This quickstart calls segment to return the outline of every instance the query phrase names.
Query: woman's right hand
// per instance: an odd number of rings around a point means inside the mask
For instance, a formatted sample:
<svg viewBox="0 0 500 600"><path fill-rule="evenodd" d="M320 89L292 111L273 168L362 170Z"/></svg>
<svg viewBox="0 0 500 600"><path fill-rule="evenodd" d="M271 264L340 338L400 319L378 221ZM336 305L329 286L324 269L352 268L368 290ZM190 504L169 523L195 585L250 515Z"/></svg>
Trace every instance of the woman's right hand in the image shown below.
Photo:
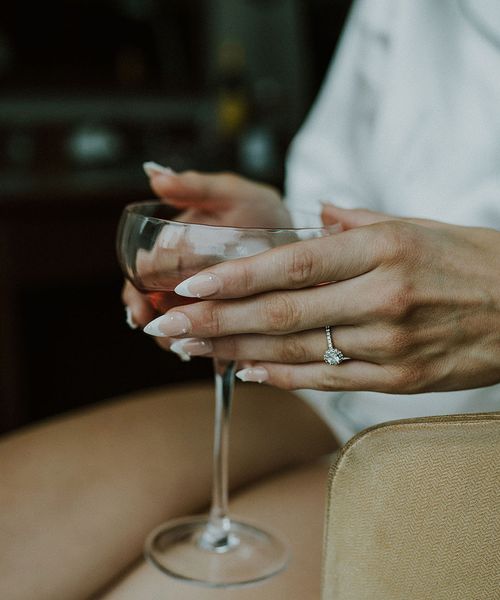
<svg viewBox="0 0 500 600"><path fill-rule="evenodd" d="M265 184L257 183L231 173L207 174L195 171L176 173L167 169L157 168L149 163L146 169L153 191L164 202L183 212L183 220L213 225L283 227L290 225L289 218L277 190ZM147 299L127 281L122 294L123 301L127 308L127 320L132 327L144 326L156 316ZM162 340L162 346L168 345L168 340Z"/></svg>

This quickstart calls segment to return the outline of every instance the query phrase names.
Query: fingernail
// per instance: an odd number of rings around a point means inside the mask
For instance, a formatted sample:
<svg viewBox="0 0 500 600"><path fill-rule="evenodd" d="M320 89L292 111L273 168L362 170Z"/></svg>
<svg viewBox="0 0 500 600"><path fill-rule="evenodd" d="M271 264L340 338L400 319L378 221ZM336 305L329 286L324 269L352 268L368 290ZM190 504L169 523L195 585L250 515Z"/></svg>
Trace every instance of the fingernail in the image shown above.
<svg viewBox="0 0 500 600"><path fill-rule="evenodd" d="M176 311L172 311L155 319L146 325L143 331L150 335L158 337L174 337L188 333L191 328L191 324L188 318L182 313Z"/></svg>
<svg viewBox="0 0 500 600"><path fill-rule="evenodd" d="M178 284L174 291L179 295L186 297L200 298L212 295L221 289L221 281L214 275L209 273L207 274L202 274L193 276Z"/></svg>
<svg viewBox="0 0 500 600"><path fill-rule="evenodd" d="M158 174L167 175L171 175L176 174L174 170L168 167L163 166L153 161L148 161L143 163L143 168L145 172L148 177L152 177Z"/></svg>
<svg viewBox="0 0 500 600"><path fill-rule="evenodd" d="M138 328L138 324L134 321L132 314L131 308L128 306L125 307L126 317L126 322L129 327L134 330Z"/></svg>
<svg viewBox="0 0 500 600"><path fill-rule="evenodd" d="M192 356L201 356L210 353L213 349L212 343L208 340L193 338L185 338L174 342L171 346L170 349L181 356L187 356L188 358Z"/></svg>
<svg viewBox="0 0 500 600"><path fill-rule="evenodd" d="M241 381L246 382L255 382L262 383L269 379L269 373L265 368L261 367L254 367L250 368L246 368L241 370L236 373L236 377L238 377Z"/></svg>
<svg viewBox="0 0 500 600"><path fill-rule="evenodd" d="M180 341L176 341L178 342L174 342L170 347L170 350L178 355L182 362L189 362L191 359L190 355L182 350L182 347L178 344L180 344Z"/></svg>

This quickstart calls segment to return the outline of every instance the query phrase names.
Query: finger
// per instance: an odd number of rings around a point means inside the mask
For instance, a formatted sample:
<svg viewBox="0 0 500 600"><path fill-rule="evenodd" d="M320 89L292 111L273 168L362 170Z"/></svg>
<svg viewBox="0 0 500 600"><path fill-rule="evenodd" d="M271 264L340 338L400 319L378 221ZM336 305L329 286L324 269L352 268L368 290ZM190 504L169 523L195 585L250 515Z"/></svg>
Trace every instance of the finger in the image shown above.
<svg viewBox="0 0 500 600"><path fill-rule="evenodd" d="M126 281L122 291L122 299L125 305L126 311L126 319L127 323L133 330L139 327L143 327L154 318L157 314L153 308L151 302L133 286L130 282ZM163 350L169 350L173 340L167 337L156 338L156 342ZM178 354L181 360L186 361L190 361L190 356L180 351Z"/></svg>
<svg viewBox="0 0 500 600"><path fill-rule="evenodd" d="M175 289L176 293L186 297L211 298L236 298L253 295L267 291L305 288L329 282L353 278L372 270L382 262L386 254L390 233L381 230L379 225L364 227L329 236L284 245L253 256L219 263L180 283Z"/></svg>
<svg viewBox="0 0 500 600"><path fill-rule="evenodd" d="M321 215L322 219L325 224L331 224L340 223L344 230L355 228L389 220L394 220L395 217L379 212L373 211L366 209L344 209L336 206L330 203L323 203Z"/></svg>
<svg viewBox="0 0 500 600"><path fill-rule="evenodd" d="M229 360L247 361L262 360L268 361L296 363L317 361L322 355L322 346L326 346L324 339L324 333L318 330L314 330L295 335L277 336L255 335L240 335L209 339L189 338L180 339L173 342L171 349L175 352L182 352L191 356L214 356L218 358Z"/></svg>
<svg viewBox="0 0 500 600"><path fill-rule="evenodd" d="M301 363L321 361L328 347L324 328L281 336L259 335L240 335L202 340L197 339L188 345L188 353L194 347L193 355L213 355L221 358L256 361L269 361L283 363ZM334 346L340 350L345 357L380 364L402 362L413 353L409 337L400 332L369 325L360 327L342 326L334 328ZM182 338L175 343L183 342Z"/></svg>
<svg viewBox="0 0 500 600"><path fill-rule="evenodd" d="M175 339L169 338L155 338L157 345L163 350L167 351L171 351L178 356L179 359L183 362L189 362L191 359L191 355L187 352L185 352L182 348L176 347L177 348L172 348L176 341Z"/></svg>
<svg viewBox="0 0 500 600"><path fill-rule="evenodd" d="M250 334L207 339L187 338L172 340L172 350L193 356L215 356L221 359L247 361L266 361L297 364L321 361L328 346L324 328L279 336ZM406 356L404 349L399 345L392 345L393 337L374 327L352 327L346 326L334 328L334 345L347 357L377 363L396 359L400 360Z"/></svg>
<svg viewBox="0 0 500 600"><path fill-rule="evenodd" d="M122 293L122 300L128 310L127 313L128 320L135 325L143 327L155 317L155 312L148 301L131 283L127 281L124 286Z"/></svg>
<svg viewBox="0 0 500 600"><path fill-rule="evenodd" d="M179 208L186 208L196 203L196 206L202 204L206 210L220 210L225 208L228 204L228 200L225 196L219 175L211 175L203 174L192 171L187 171L183 173L156 174L149 179L154 192L168 203L174 205Z"/></svg>
<svg viewBox="0 0 500 600"><path fill-rule="evenodd" d="M325 225L340 224L344 230L390 221L402 221L419 225L431 228L440 229L444 227L444 224L439 222L428 219L410 218L405 218L366 209L346 209L338 207L330 203L322 203L321 217Z"/></svg>
<svg viewBox="0 0 500 600"><path fill-rule="evenodd" d="M141 313L140 311L144 309L144 298L128 281L123 290L124 301L126 298L130 303L133 309L128 305L126 306L127 312L127 321L130 320L129 325L132 329L136 329L139 327L139 323L135 321L135 315L138 315L137 318L141 318ZM166 337L156 337L155 340L156 344L163 350L171 350L172 343L176 340ZM185 352L176 352L182 361L188 361L192 358ZM147 305L145 310L149 310ZM138 300L140 304L136 304ZM141 325L145 325L143 321Z"/></svg>
<svg viewBox="0 0 500 600"><path fill-rule="evenodd" d="M231 206L235 196L240 196L248 191L247 187L252 186L254 190L256 184L251 183L243 178L229 173L208 174L195 171L186 171L182 173L154 173L150 178L151 185L156 194L169 203L179 208L187 208L194 205L203 210L214 211L224 210Z"/></svg>
<svg viewBox="0 0 500 600"><path fill-rule="evenodd" d="M159 317L147 325L145 332L156 336L210 338L252 333L271 335L280 335L324 327L325 323L335 326L342 325L359 325L380 319L380 307L387 303L392 311L390 295L397 292L391 292L389 285L377 294L373 294L374 278L372 274L366 277L303 290L276 292L230 301L206 301L178 307Z"/></svg>
<svg viewBox="0 0 500 600"><path fill-rule="evenodd" d="M243 381L255 381L261 383L266 383L287 390L312 389L324 391L374 391L390 393L396 391L398 379L397 372L382 366L366 362L354 360L346 360L339 365L333 366L322 363L294 364L262 363L255 363L249 368L241 370L236 375Z"/></svg>

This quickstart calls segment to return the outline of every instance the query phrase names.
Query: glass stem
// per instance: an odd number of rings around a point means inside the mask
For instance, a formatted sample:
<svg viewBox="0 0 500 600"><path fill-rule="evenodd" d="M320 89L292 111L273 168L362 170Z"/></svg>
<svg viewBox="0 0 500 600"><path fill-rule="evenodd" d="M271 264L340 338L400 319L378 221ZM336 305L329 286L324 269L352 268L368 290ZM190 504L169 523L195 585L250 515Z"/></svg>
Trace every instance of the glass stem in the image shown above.
<svg viewBox="0 0 500 600"><path fill-rule="evenodd" d="M239 542L231 531L231 523L228 514L228 459L229 429L234 383L235 362L221 360L214 358L215 387L215 422L214 433L212 501L208 524L199 542L203 548L220 553L227 552Z"/></svg>

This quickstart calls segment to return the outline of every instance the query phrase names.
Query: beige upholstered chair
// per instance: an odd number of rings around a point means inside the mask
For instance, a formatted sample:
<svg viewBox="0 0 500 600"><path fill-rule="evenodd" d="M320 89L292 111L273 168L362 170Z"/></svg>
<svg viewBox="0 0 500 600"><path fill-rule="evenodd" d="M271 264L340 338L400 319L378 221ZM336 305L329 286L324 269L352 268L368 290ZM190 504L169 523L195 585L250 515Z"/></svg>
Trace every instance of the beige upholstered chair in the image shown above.
<svg viewBox="0 0 500 600"><path fill-rule="evenodd" d="M383 424L360 433L343 448L331 468L329 484L323 572L323 600L500 600L500 413L414 419Z"/></svg>

